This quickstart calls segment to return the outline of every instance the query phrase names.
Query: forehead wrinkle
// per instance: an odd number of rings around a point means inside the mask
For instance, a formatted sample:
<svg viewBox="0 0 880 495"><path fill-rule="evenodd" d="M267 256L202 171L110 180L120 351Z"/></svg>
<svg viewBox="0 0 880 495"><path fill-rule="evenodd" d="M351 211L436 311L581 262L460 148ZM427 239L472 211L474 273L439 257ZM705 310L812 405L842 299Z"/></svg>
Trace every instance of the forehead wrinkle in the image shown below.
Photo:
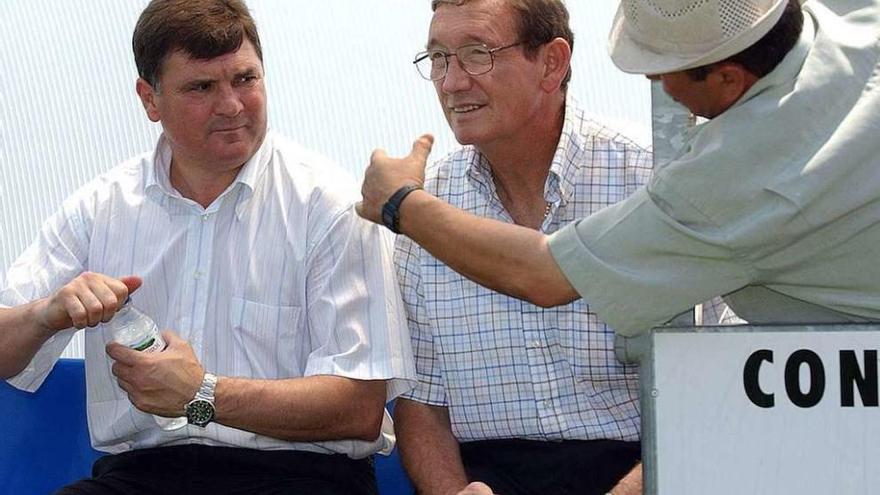
<svg viewBox="0 0 880 495"><path fill-rule="evenodd" d="M514 20L515 12L505 3L472 1L459 6L443 4L436 10L431 22L429 30L429 40L426 48L440 46L453 49L466 44L483 43L489 46L514 42L518 36L516 24ZM447 27L446 32L440 34L451 34L450 46L438 39L436 28L438 20L442 20Z"/></svg>

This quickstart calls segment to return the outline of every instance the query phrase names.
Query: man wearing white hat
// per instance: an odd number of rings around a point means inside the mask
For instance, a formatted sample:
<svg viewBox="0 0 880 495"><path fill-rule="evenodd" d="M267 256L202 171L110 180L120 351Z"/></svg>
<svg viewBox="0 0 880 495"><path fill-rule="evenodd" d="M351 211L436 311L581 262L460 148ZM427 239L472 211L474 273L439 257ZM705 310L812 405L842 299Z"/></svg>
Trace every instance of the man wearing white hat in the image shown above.
<svg viewBox="0 0 880 495"><path fill-rule="evenodd" d="M880 8L875 0L843 16L811 0L802 5L796 0L623 0L611 33L610 54L623 71L645 74L662 82L667 93L694 112L711 120L689 130L680 156L657 168L649 184L628 198L550 235L465 214L423 191L415 190L401 204L391 204L398 229L452 268L489 288L545 306L556 306L582 296L606 323L624 336L641 334L712 296L723 295L738 315L753 323L880 321L880 195L880 154L875 142L880 134L880 65ZM380 210L402 186L422 184L424 163L433 140L423 135L406 158L396 160L375 152L364 181L361 215L381 222Z"/></svg>

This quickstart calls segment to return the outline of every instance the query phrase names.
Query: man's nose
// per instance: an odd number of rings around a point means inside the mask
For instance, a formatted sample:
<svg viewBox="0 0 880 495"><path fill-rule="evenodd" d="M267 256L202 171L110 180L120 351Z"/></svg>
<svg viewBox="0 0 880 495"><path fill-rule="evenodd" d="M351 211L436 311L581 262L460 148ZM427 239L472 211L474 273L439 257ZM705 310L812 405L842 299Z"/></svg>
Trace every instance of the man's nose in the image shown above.
<svg viewBox="0 0 880 495"><path fill-rule="evenodd" d="M215 105L215 113L225 116L236 116L241 112L244 106L238 93L233 87L226 85L221 85L218 95L218 99Z"/></svg>
<svg viewBox="0 0 880 495"><path fill-rule="evenodd" d="M457 57L448 59L448 65L446 74L441 81L440 85L443 92L449 94L469 88L472 76L465 71L461 66Z"/></svg>

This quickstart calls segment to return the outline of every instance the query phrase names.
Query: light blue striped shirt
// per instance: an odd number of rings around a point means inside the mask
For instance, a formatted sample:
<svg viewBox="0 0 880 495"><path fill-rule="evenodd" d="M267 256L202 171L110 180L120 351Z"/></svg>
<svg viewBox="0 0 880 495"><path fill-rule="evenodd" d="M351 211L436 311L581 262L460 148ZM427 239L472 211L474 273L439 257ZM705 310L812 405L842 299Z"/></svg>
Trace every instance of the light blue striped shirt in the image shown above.
<svg viewBox="0 0 880 495"><path fill-rule="evenodd" d="M345 172L324 159L270 133L256 154L247 162L232 185L206 209L181 195L169 184L170 148L161 137L156 152L137 157L111 170L74 194L44 226L39 237L10 268L0 295L0 305L13 306L47 296L85 270L116 276L135 274L144 278L144 284L133 296L134 304L155 319L160 328L173 329L189 342L207 370L219 375L264 379L335 375L367 380L386 379L388 400L411 388L415 378L403 308L391 265L391 239L381 228L359 219L352 204L359 197L356 183ZM170 432L159 430L152 417L135 409L114 379L104 347L111 337L104 325L84 331L89 426L94 447L110 453L164 445L193 443L263 449L293 449L343 453L359 458L394 445L387 414L382 436L374 442L352 441L292 443L214 424L206 428L188 427ZM9 382L31 391L39 386L74 333L73 329L59 333L46 343L26 369Z"/></svg>
<svg viewBox="0 0 880 495"><path fill-rule="evenodd" d="M454 434L459 441L505 438L548 440L575 439L600 439L637 440L640 434L637 368L619 363L614 354L614 334L582 300L549 310L491 291L462 277L402 235L397 242L395 257L408 316L420 386L406 397L422 402L448 407ZM651 153L615 132L592 121L569 98L562 133L545 186L545 200L552 205L542 227L546 234L623 199L647 181L652 169ZM469 145L431 166L425 188L438 197L470 213L511 223L512 219L498 199L487 158Z"/></svg>

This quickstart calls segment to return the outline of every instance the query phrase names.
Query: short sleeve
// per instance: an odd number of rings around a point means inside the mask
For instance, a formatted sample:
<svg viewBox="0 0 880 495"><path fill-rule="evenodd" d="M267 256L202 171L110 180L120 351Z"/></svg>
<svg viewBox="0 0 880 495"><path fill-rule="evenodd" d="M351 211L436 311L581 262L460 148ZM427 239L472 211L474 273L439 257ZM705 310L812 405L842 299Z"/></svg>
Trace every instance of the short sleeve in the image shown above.
<svg viewBox="0 0 880 495"><path fill-rule="evenodd" d="M436 406L447 406L441 368L435 351L433 331L427 313L421 278L421 256L424 251L406 236L397 236L394 259L410 331L416 370L420 383L404 397L408 399Z"/></svg>
<svg viewBox="0 0 880 495"><path fill-rule="evenodd" d="M416 380L405 316L393 268L391 238L377 226L358 218L353 205L340 211L317 240L308 257L306 318L312 347L305 370L305 376L334 375L363 380L388 380L386 399L390 400L414 387Z"/></svg>
<svg viewBox="0 0 880 495"><path fill-rule="evenodd" d="M47 297L83 272L87 263L89 248L89 229L87 225L88 202L80 199L85 191L66 200L62 208L44 223L37 238L19 257L11 266L0 289L0 307L13 307ZM44 344L23 371L7 381L12 385L23 390L34 391L39 388L77 330L72 328L57 333Z"/></svg>
<svg viewBox="0 0 880 495"><path fill-rule="evenodd" d="M550 248L553 256L569 281L600 317L620 334L630 336L644 333L697 304L748 284L753 277L753 269L724 244L726 234L723 228L712 224L697 211L675 201L676 218L667 214L669 204L652 197L643 187L628 199L563 228L550 238Z"/></svg>

